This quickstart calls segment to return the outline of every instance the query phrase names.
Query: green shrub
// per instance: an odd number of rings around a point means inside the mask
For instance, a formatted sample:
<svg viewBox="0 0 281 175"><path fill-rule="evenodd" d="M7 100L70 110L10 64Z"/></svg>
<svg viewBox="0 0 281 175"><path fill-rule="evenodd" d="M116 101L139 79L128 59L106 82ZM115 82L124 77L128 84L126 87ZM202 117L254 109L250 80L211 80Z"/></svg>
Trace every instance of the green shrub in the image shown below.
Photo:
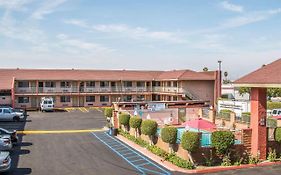
<svg viewBox="0 0 281 175"><path fill-rule="evenodd" d="M141 129L142 134L149 136L153 136L155 135L157 131L157 127L158 125L156 121L152 120L145 120L142 122Z"/></svg>
<svg viewBox="0 0 281 175"><path fill-rule="evenodd" d="M195 152L200 146L200 136L198 132L193 132L187 131L183 133L181 140L181 145L183 148L184 149L188 151L189 152Z"/></svg>
<svg viewBox="0 0 281 175"><path fill-rule="evenodd" d="M130 115L129 114L121 113L119 116L119 123L124 126L129 126Z"/></svg>
<svg viewBox="0 0 281 175"><path fill-rule="evenodd" d="M219 114L220 118L224 119L229 121L230 119L230 114L234 112L233 111L225 109L221 110L220 110Z"/></svg>
<svg viewBox="0 0 281 175"><path fill-rule="evenodd" d="M277 126L277 120L272 118L267 118L266 122L266 126L272 128L276 128Z"/></svg>
<svg viewBox="0 0 281 175"><path fill-rule="evenodd" d="M250 123L250 121L251 113L249 112L243 112L242 115L242 121L246 123Z"/></svg>
<svg viewBox="0 0 281 175"><path fill-rule="evenodd" d="M276 141L280 143L281 143L281 127L279 127L275 129L274 134L275 141Z"/></svg>
<svg viewBox="0 0 281 175"><path fill-rule="evenodd" d="M182 159L174 154L170 154L158 147L154 145L149 145L149 143L145 141L140 138L136 138L132 136L129 133L122 131L120 128L118 133L123 136L141 146L146 148L151 152L156 155L161 157L165 160L170 162L177 166L182 168L193 169L196 167L189 161Z"/></svg>
<svg viewBox="0 0 281 175"><path fill-rule="evenodd" d="M161 138L165 143L174 144L176 143L177 139L177 128L173 127L165 127L161 129Z"/></svg>
<svg viewBox="0 0 281 175"><path fill-rule="evenodd" d="M104 113L105 117L107 117L111 118L112 117L113 109L114 108L108 107L104 109Z"/></svg>
<svg viewBox="0 0 281 175"><path fill-rule="evenodd" d="M258 156L254 156L252 154L249 158L249 164L258 164L260 161Z"/></svg>
<svg viewBox="0 0 281 175"><path fill-rule="evenodd" d="M277 157L277 155L275 149L272 151L272 149L271 149L268 154L267 161L268 159L271 163L272 162L276 161Z"/></svg>
<svg viewBox="0 0 281 175"><path fill-rule="evenodd" d="M140 128L142 121L142 119L140 117L134 116L130 118L129 124L131 128L136 128L134 129L139 128Z"/></svg>
<svg viewBox="0 0 281 175"><path fill-rule="evenodd" d="M281 108L281 102L267 102L267 109L272 110L272 109Z"/></svg>
<svg viewBox="0 0 281 175"><path fill-rule="evenodd" d="M232 164L231 165L230 155L228 155L230 154L226 155L223 157L221 165L224 166L231 166Z"/></svg>
<svg viewBox="0 0 281 175"><path fill-rule="evenodd" d="M218 155L220 156L224 155L229 152L229 150L234 143L235 137L233 133L229 131L216 131L212 133L211 138L211 145L215 148Z"/></svg>

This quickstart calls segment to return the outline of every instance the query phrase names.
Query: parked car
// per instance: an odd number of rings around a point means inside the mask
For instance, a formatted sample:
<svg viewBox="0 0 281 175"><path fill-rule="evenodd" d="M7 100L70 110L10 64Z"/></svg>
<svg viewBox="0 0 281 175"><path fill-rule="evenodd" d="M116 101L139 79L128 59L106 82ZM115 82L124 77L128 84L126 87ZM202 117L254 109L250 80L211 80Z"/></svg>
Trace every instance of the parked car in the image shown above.
<svg viewBox="0 0 281 175"><path fill-rule="evenodd" d="M14 144L18 142L18 138L16 130L12 131L9 131L3 128L0 128L0 135L10 135L12 143Z"/></svg>
<svg viewBox="0 0 281 175"><path fill-rule="evenodd" d="M45 111L53 111L54 109L54 102L53 98L49 97L42 97L41 100L40 105L40 109L42 112Z"/></svg>
<svg viewBox="0 0 281 175"><path fill-rule="evenodd" d="M0 109L0 120L5 120L10 121L8 120L15 121L21 121L19 120L24 118L24 116L20 115L20 116L11 109L13 108L7 107L3 107L1 108Z"/></svg>
<svg viewBox="0 0 281 175"><path fill-rule="evenodd" d="M0 172L5 172L9 171L11 166L11 162L10 153L6 151L0 151Z"/></svg>
<svg viewBox="0 0 281 175"><path fill-rule="evenodd" d="M12 149L12 147L11 136L6 134L2 134L4 135L0 135L0 151L8 151Z"/></svg>
<svg viewBox="0 0 281 175"><path fill-rule="evenodd" d="M273 109L271 114L273 115L271 116L280 116L281 114L281 109Z"/></svg>

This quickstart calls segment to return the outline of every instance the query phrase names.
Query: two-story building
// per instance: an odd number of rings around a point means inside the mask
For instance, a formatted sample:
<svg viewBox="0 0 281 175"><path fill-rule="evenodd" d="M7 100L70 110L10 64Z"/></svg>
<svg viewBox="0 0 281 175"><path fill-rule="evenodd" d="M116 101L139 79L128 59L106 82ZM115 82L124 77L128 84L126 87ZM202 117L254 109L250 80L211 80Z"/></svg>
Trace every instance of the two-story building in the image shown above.
<svg viewBox="0 0 281 175"><path fill-rule="evenodd" d="M202 100L208 102L213 105L220 94L219 89L220 84L218 71L201 72L197 72L189 70L155 71L116 70L87 70L65 69L0 69L0 94L2 101L0 99L0 105L11 105L20 108L38 108L41 97L52 97L55 101L55 107L90 106L109 106L113 102L121 101L125 102L136 101L169 101Z"/></svg>

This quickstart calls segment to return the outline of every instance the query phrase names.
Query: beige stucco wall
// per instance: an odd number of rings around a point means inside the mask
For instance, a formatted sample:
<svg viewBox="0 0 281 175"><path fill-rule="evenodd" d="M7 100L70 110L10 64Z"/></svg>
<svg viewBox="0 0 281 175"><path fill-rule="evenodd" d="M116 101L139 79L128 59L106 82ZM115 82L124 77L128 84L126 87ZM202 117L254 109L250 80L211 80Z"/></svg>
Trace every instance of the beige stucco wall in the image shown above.
<svg viewBox="0 0 281 175"><path fill-rule="evenodd" d="M180 88L184 88L183 89L188 91L200 100L206 100L211 102L212 105L214 102L214 96L215 88L214 81L209 81L205 80L207 81L182 81L180 84Z"/></svg>

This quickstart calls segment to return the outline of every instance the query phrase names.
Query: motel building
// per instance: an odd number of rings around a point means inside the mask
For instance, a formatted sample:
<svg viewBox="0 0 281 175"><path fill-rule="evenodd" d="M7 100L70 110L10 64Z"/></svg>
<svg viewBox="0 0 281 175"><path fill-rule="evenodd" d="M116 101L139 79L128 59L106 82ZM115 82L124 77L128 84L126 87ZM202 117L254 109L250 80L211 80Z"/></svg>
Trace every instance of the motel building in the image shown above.
<svg viewBox="0 0 281 175"><path fill-rule="evenodd" d="M220 77L219 71L197 72L189 70L155 71L112 70L93 70L59 69L0 69L0 105L10 105L16 108L37 109L39 108L40 99L43 97L53 97L56 108L71 107L110 106L114 102L127 102L150 101L175 101L198 100L205 101L214 106L214 103L220 95L220 81L218 81Z"/></svg>

